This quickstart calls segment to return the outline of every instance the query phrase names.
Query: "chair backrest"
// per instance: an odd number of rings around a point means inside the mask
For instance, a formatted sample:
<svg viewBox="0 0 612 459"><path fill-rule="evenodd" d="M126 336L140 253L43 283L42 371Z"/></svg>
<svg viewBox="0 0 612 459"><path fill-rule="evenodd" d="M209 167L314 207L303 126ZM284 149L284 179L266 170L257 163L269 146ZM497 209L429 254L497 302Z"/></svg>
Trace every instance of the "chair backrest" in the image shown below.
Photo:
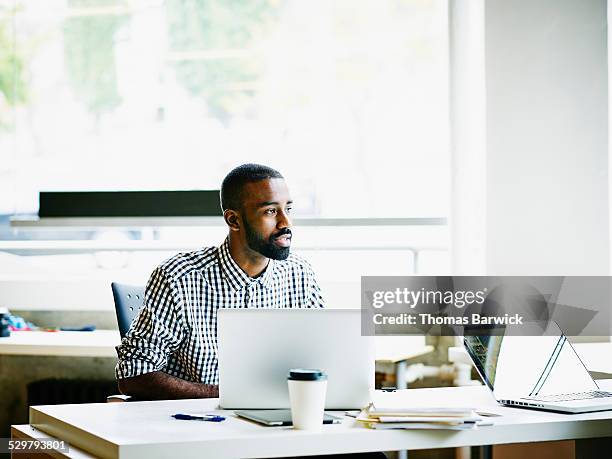
<svg viewBox="0 0 612 459"><path fill-rule="evenodd" d="M132 322L143 303L144 293L144 287L122 284L114 282L111 283L119 331L122 338L125 336Z"/></svg>

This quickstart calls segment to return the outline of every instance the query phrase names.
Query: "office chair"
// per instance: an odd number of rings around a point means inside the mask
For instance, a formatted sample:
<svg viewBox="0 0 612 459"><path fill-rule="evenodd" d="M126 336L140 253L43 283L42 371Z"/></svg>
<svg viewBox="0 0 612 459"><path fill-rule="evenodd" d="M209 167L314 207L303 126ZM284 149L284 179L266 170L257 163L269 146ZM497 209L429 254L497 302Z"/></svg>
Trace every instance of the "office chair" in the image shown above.
<svg viewBox="0 0 612 459"><path fill-rule="evenodd" d="M144 287L117 283L113 282L111 285L120 335L122 339L129 329L131 324L143 303L144 291ZM107 402L123 402L128 401L133 397L117 394L119 395L112 395L107 397Z"/></svg>
<svg viewBox="0 0 612 459"><path fill-rule="evenodd" d="M111 283L119 331L122 338L125 336L132 322L143 303L144 291L144 287L117 283Z"/></svg>

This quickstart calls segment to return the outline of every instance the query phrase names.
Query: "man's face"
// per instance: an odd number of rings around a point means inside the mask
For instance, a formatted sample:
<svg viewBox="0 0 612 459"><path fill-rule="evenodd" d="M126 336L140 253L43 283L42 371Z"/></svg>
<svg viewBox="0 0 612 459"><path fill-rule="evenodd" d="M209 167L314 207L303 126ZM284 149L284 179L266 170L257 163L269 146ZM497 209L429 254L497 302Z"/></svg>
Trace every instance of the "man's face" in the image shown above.
<svg viewBox="0 0 612 459"><path fill-rule="evenodd" d="M255 251L268 258L279 260L284 260L289 256L292 233L290 216L292 201L284 179L274 178L251 183L247 183L243 189L242 216L246 242L250 249Z"/></svg>

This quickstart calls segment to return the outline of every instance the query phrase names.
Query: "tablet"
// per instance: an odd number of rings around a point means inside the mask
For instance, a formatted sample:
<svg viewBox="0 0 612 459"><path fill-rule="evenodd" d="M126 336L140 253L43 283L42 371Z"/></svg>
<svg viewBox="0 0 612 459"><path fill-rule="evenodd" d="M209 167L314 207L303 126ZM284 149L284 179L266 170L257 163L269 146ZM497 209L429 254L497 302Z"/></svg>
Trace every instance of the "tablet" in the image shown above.
<svg viewBox="0 0 612 459"><path fill-rule="evenodd" d="M237 416L254 421L267 426L292 426L291 410L274 410L240 410L234 412ZM341 418L324 413L323 424L334 424L341 423Z"/></svg>

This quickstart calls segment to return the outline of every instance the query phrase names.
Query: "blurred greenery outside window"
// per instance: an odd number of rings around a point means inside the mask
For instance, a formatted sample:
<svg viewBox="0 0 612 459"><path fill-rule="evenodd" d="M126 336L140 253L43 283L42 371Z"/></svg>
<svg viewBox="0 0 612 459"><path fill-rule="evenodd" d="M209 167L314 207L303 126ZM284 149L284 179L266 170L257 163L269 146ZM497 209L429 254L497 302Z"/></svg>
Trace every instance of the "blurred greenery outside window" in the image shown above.
<svg viewBox="0 0 612 459"><path fill-rule="evenodd" d="M289 179L298 215L330 217L445 217L449 210L447 1L435 0L0 0L0 214L36 212L38 190L216 189L227 171L241 162L261 162L277 168Z"/></svg>

